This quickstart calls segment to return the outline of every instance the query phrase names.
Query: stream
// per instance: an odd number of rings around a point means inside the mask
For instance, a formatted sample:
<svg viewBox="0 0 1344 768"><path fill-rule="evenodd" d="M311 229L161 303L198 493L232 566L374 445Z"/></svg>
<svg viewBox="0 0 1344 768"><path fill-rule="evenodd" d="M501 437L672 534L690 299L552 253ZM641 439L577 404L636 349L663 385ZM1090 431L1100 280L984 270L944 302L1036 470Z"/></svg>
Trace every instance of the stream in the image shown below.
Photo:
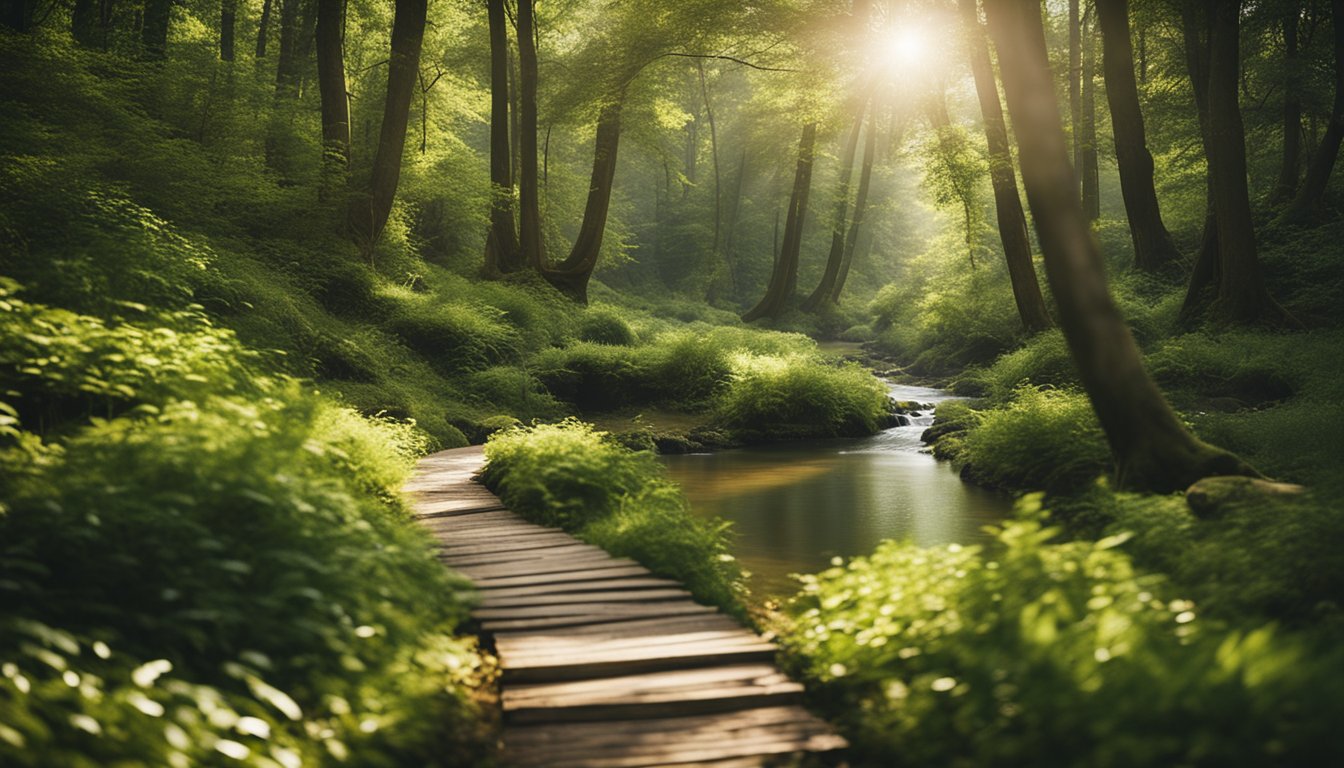
<svg viewBox="0 0 1344 768"><path fill-rule="evenodd" d="M829 566L832 558L869 554L882 539L908 539L922 546L950 543L974 543L988 539L982 528L1008 516L1013 501L961 481L951 466L921 451L920 435L932 420L932 411L911 419L912 425L892 428L866 438L793 442L789 444L662 457L673 480L682 486L696 515L722 518L735 523L735 554L752 574L751 587L757 599L791 594L797 586L788 574L820 571ZM891 384L888 391L895 400L935 404L953 398L948 392L929 388Z"/></svg>

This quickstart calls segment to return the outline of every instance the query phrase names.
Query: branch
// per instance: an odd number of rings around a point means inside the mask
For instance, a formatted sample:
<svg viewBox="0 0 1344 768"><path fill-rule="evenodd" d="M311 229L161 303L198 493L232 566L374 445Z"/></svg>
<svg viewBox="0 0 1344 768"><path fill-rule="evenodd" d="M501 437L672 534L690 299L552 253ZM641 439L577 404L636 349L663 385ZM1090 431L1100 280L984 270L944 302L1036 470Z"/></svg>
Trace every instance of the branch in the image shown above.
<svg viewBox="0 0 1344 768"><path fill-rule="evenodd" d="M799 70L788 68L772 67L756 64L746 60L724 54L700 54L677 52L670 52L657 55L654 60L667 57L675 57L701 59L709 59L726 60L761 71L780 72L798 72Z"/></svg>

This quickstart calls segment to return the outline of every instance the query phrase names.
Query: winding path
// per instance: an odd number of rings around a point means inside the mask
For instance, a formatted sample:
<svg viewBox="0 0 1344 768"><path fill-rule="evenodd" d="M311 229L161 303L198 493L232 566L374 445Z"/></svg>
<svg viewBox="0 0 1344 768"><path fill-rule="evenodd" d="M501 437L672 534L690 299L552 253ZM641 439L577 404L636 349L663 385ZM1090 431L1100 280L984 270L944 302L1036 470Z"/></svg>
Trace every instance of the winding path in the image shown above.
<svg viewBox="0 0 1344 768"><path fill-rule="evenodd" d="M482 599L473 614L487 637L492 637L502 669L503 764L514 766L617 768L663 765L761 766L794 754L834 752L846 744L829 726L799 706L802 688L774 666L775 646L713 608L697 604L677 582L657 577L632 560L615 557L560 530L535 525L507 510L493 493L472 479L485 462L480 447L439 452L422 460L407 487L416 517L438 540L440 560L473 580Z"/></svg>

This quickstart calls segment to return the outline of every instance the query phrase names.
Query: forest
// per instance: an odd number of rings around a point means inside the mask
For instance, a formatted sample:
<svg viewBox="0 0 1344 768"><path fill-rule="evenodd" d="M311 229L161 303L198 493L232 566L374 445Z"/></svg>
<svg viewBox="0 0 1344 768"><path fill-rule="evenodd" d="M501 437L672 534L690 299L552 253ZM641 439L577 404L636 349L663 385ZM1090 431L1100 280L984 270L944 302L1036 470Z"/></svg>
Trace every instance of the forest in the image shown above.
<svg viewBox="0 0 1344 768"><path fill-rule="evenodd" d="M497 765L1344 766L1344 170L1344 0L0 0L0 766L492 766ZM767 661L844 748L691 758L734 739L667 731L682 756L621 761L548 730L556 752L511 752L517 633L491 630L491 609L546 572L452 566L453 552L503 553L563 532L584 552L613 557L775 645ZM424 473L477 450L485 467L468 486L543 532L447 534ZM571 714L652 728L651 707Z"/></svg>

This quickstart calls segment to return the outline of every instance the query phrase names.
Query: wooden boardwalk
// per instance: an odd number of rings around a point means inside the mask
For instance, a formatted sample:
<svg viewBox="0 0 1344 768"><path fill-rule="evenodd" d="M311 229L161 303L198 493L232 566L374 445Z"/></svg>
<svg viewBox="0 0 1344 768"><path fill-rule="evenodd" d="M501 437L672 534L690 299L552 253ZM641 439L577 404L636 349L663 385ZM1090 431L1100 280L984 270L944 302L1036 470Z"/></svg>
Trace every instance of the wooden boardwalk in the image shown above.
<svg viewBox="0 0 1344 768"><path fill-rule="evenodd" d="M655 576L632 560L616 558L557 529L531 524L506 509L495 495L471 478L485 463L480 447L444 451L422 459L408 488L417 518L438 538L441 560L474 581L482 598L474 616L493 641L500 661L503 716L503 764L513 766L617 768L664 765L762 766L810 753L830 752L845 747L844 739L798 704L802 688L774 666L775 647L714 608L698 605L678 583Z"/></svg>

